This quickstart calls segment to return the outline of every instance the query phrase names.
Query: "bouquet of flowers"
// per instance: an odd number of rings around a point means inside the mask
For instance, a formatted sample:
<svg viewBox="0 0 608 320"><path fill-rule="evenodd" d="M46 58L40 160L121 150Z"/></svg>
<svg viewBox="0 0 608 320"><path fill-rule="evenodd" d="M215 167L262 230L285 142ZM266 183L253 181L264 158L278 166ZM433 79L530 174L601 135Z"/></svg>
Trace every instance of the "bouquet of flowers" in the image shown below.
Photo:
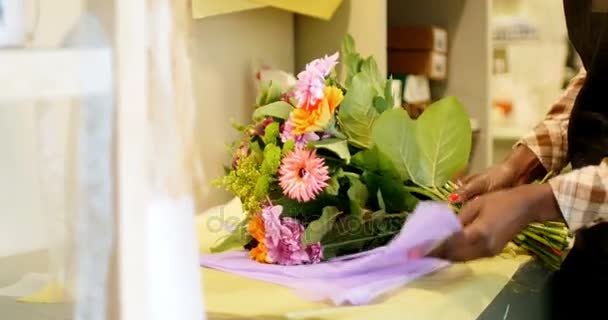
<svg viewBox="0 0 608 320"><path fill-rule="evenodd" d="M242 132L242 139L232 144L233 161L225 176L215 182L240 198L247 216L234 229L230 235L220 240L212 251L219 252L239 247L249 250L251 258L259 262L286 265L313 264L333 257L366 251L384 245L396 235L419 201L430 200L448 201L456 186L449 180L467 165L473 138L469 118L458 98L447 97L432 104L414 121L403 108L395 108L390 83L381 74L373 57L364 58L355 51L353 38L346 36L340 52L314 60L297 77L296 85L284 92L270 82L258 95L251 125L235 127ZM530 226L516 241L523 247L556 265L562 250L567 246L567 233L560 224ZM340 77L336 69L340 59L341 63Z"/></svg>

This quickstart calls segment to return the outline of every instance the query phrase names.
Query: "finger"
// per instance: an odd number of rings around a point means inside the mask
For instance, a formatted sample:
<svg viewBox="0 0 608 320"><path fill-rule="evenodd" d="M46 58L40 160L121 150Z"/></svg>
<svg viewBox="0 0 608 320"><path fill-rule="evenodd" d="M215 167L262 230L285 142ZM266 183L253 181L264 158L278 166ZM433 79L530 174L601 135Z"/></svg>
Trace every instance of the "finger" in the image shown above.
<svg viewBox="0 0 608 320"><path fill-rule="evenodd" d="M466 228L461 234L457 241L451 242L444 250L444 256L448 261L461 262L469 261L489 256L488 247L485 243L485 239L481 230L474 225L473 226Z"/></svg>
<svg viewBox="0 0 608 320"><path fill-rule="evenodd" d="M465 204L462 208L458 214L458 217L464 228L469 225L478 217L481 207L482 201L470 201Z"/></svg>
<svg viewBox="0 0 608 320"><path fill-rule="evenodd" d="M455 192L458 194L458 202L462 203L484 193L488 190L488 183L489 185L488 179L484 176L477 176L467 182L460 188Z"/></svg>

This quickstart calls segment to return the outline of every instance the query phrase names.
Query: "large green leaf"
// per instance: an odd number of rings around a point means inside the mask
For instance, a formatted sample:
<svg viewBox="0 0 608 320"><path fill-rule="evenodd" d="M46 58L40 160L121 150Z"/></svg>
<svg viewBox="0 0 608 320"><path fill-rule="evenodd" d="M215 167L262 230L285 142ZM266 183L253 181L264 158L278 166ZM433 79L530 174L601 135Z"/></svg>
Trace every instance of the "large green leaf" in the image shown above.
<svg viewBox="0 0 608 320"><path fill-rule="evenodd" d="M369 200L371 201L377 202L379 207L389 213L410 212L414 210L418 200L409 192L405 189L402 181L398 178L392 177L389 175L379 174L368 171L363 173L362 178L368 188L371 197L372 193L378 198ZM377 197L380 192L382 197Z"/></svg>
<svg viewBox="0 0 608 320"><path fill-rule="evenodd" d="M415 121L410 118L406 111L399 109L392 109L383 113L374 124L372 136L373 141L380 151L390 158L400 175L403 181L411 179L416 184L436 187L444 185L455 173L466 165L471 148L472 134L469 119L462 105L454 97L448 97L437 102L428 107L419 118Z"/></svg>
<svg viewBox="0 0 608 320"><path fill-rule="evenodd" d="M291 112L294 108L289 104L283 101L277 101L260 107L255 110L253 114L253 119L258 120L262 119L266 117L272 117L287 120Z"/></svg>
<svg viewBox="0 0 608 320"><path fill-rule="evenodd" d="M415 181L420 184L428 186L442 186L460 170L464 168L468 161L472 143L472 132L469 118L462 104L455 97L447 97L429 106L421 115L416 122L416 134L418 149L418 168L412 173Z"/></svg>
<svg viewBox="0 0 608 320"><path fill-rule="evenodd" d="M394 164L390 158L384 153L380 151L377 145L373 145L370 149L363 150L359 152L353 156L351 161L354 166L358 168L363 170L372 172L388 177L396 178L399 179L400 175Z"/></svg>
<svg viewBox="0 0 608 320"><path fill-rule="evenodd" d="M380 72L376 62L374 58L370 56L361 62L360 72L367 80L373 91L374 96L380 96L384 95L385 80Z"/></svg>
<svg viewBox="0 0 608 320"><path fill-rule="evenodd" d="M351 157L350 152L348 148L348 143L346 140L336 139L327 139L318 141L312 143L313 147L317 149L324 149L330 151L335 154L340 158L346 161L347 164L350 163Z"/></svg>
<svg viewBox="0 0 608 320"><path fill-rule="evenodd" d="M361 64L361 58L359 53L355 52L355 45L354 40L352 36L347 34L344 39L341 46L341 54L340 54L342 62L341 64L342 68L342 73L344 77L345 81L345 87L350 88L353 77L359 72Z"/></svg>
<svg viewBox="0 0 608 320"><path fill-rule="evenodd" d="M345 96L338 113L339 121L344 132L347 136L350 143L355 146L361 148L368 148L372 145L371 136L372 127L379 114L373 106L374 90L370 85L363 73L359 73L353 78L352 85Z"/></svg>
<svg viewBox="0 0 608 320"><path fill-rule="evenodd" d="M331 206L323 208L323 212L320 218L310 223L307 227L304 233L304 244L308 245L320 242L323 238L332 228L336 219L341 213L336 207Z"/></svg>
<svg viewBox="0 0 608 320"><path fill-rule="evenodd" d="M411 119L405 110L399 108L388 110L382 114L374 124L372 136L373 141L380 151L388 157L393 163L402 181L410 180L418 169L419 162L415 136L416 134L415 121Z"/></svg>
<svg viewBox="0 0 608 320"><path fill-rule="evenodd" d="M369 197L369 193L367 187L360 180L356 179L350 179L351 185L347 192L350 202L351 218L360 223L363 219L363 209L364 209Z"/></svg>

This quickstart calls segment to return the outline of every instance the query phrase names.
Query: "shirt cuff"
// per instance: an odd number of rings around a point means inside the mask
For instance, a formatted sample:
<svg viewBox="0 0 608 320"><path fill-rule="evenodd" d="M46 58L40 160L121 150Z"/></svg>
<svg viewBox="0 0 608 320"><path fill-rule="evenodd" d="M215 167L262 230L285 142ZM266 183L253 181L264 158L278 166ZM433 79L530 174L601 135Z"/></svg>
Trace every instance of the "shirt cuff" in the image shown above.
<svg viewBox="0 0 608 320"><path fill-rule="evenodd" d="M591 166L579 169L566 174L561 175L550 180L549 182L563 217L571 232L574 233L582 229L588 228L603 222L608 222L608 166L604 163L600 166Z"/></svg>

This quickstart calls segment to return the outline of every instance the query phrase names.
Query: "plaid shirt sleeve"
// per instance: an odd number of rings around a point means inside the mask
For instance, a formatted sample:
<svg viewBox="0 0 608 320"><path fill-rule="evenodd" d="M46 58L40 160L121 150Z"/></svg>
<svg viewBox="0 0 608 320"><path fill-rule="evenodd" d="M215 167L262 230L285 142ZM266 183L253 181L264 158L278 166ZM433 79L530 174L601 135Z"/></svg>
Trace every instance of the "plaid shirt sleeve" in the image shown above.
<svg viewBox="0 0 608 320"><path fill-rule="evenodd" d="M608 222L608 158L597 166L590 166L569 172L556 177L549 181L565 221L572 232L604 222ZM550 109L544 120L516 144L524 144L535 153L547 171L560 172L569 162L568 158L567 131L570 115L576 98L585 80L586 72L582 68L578 75L571 80L568 87Z"/></svg>
<svg viewBox="0 0 608 320"><path fill-rule="evenodd" d="M551 107L544 120L540 123L529 133L522 138L516 145L523 144L527 146L538 158L547 171L558 173L567 165L568 161L567 131L571 112L576 98L584 82L586 75L586 71L583 68L570 82L567 88L555 103Z"/></svg>
<svg viewBox="0 0 608 320"><path fill-rule="evenodd" d="M549 181L565 221L572 232L575 232L581 229L590 227L603 222L608 222L608 159L605 159L599 166L589 166L555 177Z"/></svg>

